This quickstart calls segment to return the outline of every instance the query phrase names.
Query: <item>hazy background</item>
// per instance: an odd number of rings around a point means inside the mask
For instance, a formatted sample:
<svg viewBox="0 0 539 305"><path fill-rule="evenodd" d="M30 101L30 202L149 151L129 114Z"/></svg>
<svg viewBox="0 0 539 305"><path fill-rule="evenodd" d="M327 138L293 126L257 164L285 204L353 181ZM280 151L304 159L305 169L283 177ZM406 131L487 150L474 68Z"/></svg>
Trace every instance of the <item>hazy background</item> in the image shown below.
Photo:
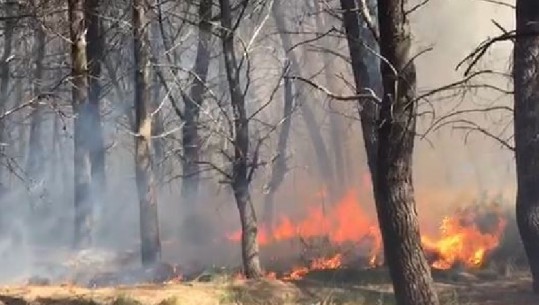
<svg viewBox="0 0 539 305"><path fill-rule="evenodd" d="M440 219L458 206L472 204L484 191L493 196L502 194L508 205L514 204L514 161L511 152L478 132L473 132L466 138L466 131L455 130L449 125L439 131L428 134L425 140L417 140L414 164L416 195L423 227L437 228ZM56 168L54 177L46 176L44 189L30 188L15 178L10 179L10 193L3 199L2 220L3 231L0 243L0 280L11 281L36 273L55 274L63 270L43 267L43 261L53 260L65 263L71 255L68 250L72 237L72 130L68 122L63 138L63 155L53 151L42 152L55 162L48 164L47 174ZM463 70L455 70L457 64L482 41L499 33L491 18L510 30L514 27L513 9L478 0L433 0L411 16L416 52L430 46L433 50L417 58L418 87L421 93L461 79ZM239 247L225 241L226 234L240 228L237 210L229 188L215 172L204 176L197 210L206 220L205 227L192 228L183 216L186 212L179 196L181 183L177 170L172 170L159 188L161 234L165 260L185 264L239 263ZM108 193L97 214L96 247L118 251L138 251L138 201L134 184L133 139L124 121L119 120L123 107L116 95L103 98L107 113L104 118L108 153L107 157ZM316 157L300 115L294 114L288 152L290 169L275 198L277 209L300 218L308 205L319 205L326 182L319 176ZM275 86L282 68L276 61L284 58L279 46L271 45L279 40L272 30L266 30L260 35L266 37L266 42L253 48L252 60L254 68L249 107L265 102ZM368 189L368 177L358 120L345 119L342 145L345 151L348 188L360 191L360 205L374 219L374 205ZM448 99L430 98L437 117L456 109L467 109L495 104L511 106L512 97L485 90L477 90L466 95ZM493 48L479 66L504 72L510 72L511 43L504 43ZM511 112L491 115L475 115L468 118L490 130L500 131L511 122ZM330 151L327 105L323 95L313 91L312 105ZM269 181L270 167L262 167L258 171L250 189L260 215L263 199L263 185ZM182 67L191 68L196 48L194 30L182 36L187 47ZM260 114L261 119L276 122L282 114L281 93L277 93L275 102ZM29 203L50 205L55 214L41 214L41 222L28 216ZM304 76L323 68L321 61L306 52L299 59L309 64ZM166 130L171 130L179 124L167 103L164 109ZM331 67L351 82L350 68L336 58ZM262 154L264 158L270 159L275 152L276 132ZM333 90L344 95L352 93L342 80L336 79ZM216 83L223 80L218 66L210 67L210 81ZM211 152L211 145L218 147L223 143L213 138L208 153L213 161L222 163L223 157ZM204 109L202 119L208 120L218 112L213 104ZM418 130L425 131L430 125L433 116L423 115ZM509 79L482 79L477 82L487 82L508 87ZM343 54L349 52L343 39L331 46ZM337 107L344 113L358 116L350 104ZM304 11L299 6L296 11L287 9L287 14L301 16L293 20L299 22ZM129 103L133 99L128 89L124 102ZM249 37L253 31L240 31L240 36ZM166 163L169 169L179 166L178 162ZM254 123L253 133L264 124ZM504 135L510 135L513 129L509 126ZM323 78L317 75L316 80L323 83ZM272 21L268 21L267 27L273 28ZM13 158L25 159L20 154ZM431 109L425 104L421 109Z"/></svg>

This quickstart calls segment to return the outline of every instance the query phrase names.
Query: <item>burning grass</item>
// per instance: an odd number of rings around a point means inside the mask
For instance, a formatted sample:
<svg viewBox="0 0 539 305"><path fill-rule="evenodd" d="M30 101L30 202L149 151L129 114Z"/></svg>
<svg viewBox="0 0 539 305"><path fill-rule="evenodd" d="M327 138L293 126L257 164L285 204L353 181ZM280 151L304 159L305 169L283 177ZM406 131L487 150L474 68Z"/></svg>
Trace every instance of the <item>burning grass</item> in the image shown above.
<svg viewBox="0 0 539 305"><path fill-rule="evenodd" d="M290 258L280 255L283 248L290 252L293 248L299 256L298 263L288 267L288 272L269 273L269 277L277 277L284 280L297 280L314 270L339 269L347 266L371 268L383 265L383 250L381 236L376 219L363 210L355 192L350 192L325 212L321 204L309 207L304 217L293 220L285 215L279 215L279 221L273 226L261 225L259 240L263 252L275 253L267 264L272 271L284 269L280 267L274 268L280 261L291 262ZM444 216L436 231L423 230L421 241L429 262L433 268L446 270L458 266L467 269L480 269L489 264L487 260L499 248L508 224L509 214L497 200L484 200L463 208L456 208L449 214ZM230 241L238 243L242 233L238 231L226 236ZM291 247L294 241L299 242L299 246Z"/></svg>
<svg viewBox="0 0 539 305"><path fill-rule="evenodd" d="M283 215L274 227L262 226L260 240L264 264L268 271L263 281L246 281L241 275L241 269L215 268L193 271L164 264L151 269L119 268L115 272L106 261L114 261L113 266L120 264L117 259L97 254L104 267L98 268L92 251L77 256L76 263L69 265L85 276L81 279L70 281L71 285L53 286L62 279L52 281L40 279L33 284L47 284L43 288L33 285L0 288L0 300L7 304L25 305L30 304L153 304L168 305L179 304L336 304L392 304L391 282L382 260L383 252L380 234L373 219L362 208L354 193L349 193L325 214L321 208L311 207L303 218L293 220ZM519 268L523 254L514 220L501 204L491 200L484 200L463 208L456 208L445 216L436 231L423 230L422 243L432 268L432 272L445 304L477 304L516 305L539 304L536 298L522 293L529 290L529 278L513 271ZM237 249L238 232L227 235L229 246ZM128 255L119 255L119 261L139 261ZM142 282L154 285L136 285ZM93 275L89 270L100 272ZM494 290L502 295L492 294ZM226 251L221 245L220 251Z"/></svg>

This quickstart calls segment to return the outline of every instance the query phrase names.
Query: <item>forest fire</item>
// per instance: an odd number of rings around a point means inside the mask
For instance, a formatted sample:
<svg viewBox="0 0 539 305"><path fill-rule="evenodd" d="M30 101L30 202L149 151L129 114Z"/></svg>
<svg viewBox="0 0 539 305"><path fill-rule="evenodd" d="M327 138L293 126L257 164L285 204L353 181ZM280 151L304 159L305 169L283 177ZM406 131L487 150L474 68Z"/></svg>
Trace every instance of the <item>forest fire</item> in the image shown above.
<svg viewBox="0 0 539 305"><path fill-rule="evenodd" d="M259 241L261 246L268 247L277 242L296 239L308 240L313 238L326 237L332 246L338 247L347 244L368 244L367 253L354 253L363 257L368 256L368 267L374 267L382 263L383 253L381 236L376 219L366 213L361 207L354 192L349 192L345 197L334 205L324 213L321 207L311 208L303 219L295 221L285 216L281 215L278 223L270 230L262 225L259 234ZM421 239L424 250L432 267L439 269L449 269L456 265L461 265L467 268L478 268L484 265L487 255L498 246L507 222L502 212L498 207L490 205L469 207L455 211L450 215L444 217L435 235L423 233ZM311 270L337 269L345 265L343 254L339 253L335 255L314 259L305 266L296 267L284 275L283 279L294 280L301 279ZM238 231L228 235L228 239L235 242L240 242L242 232Z"/></svg>
<svg viewBox="0 0 539 305"><path fill-rule="evenodd" d="M465 267L472 268L483 266L486 254L496 248L498 245L507 223L505 219L493 207L485 214L475 210L469 209L461 211L450 217L445 216L440 227L440 238L433 238L426 235L422 236L422 242L424 249L427 253L435 253L437 257L432 263L432 266L439 269L448 269L457 263L463 264ZM481 220L489 216L494 218L487 228L480 228L478 224Z"/></svg>
<svg viewBox="0 0 539 305"><path fill-rule="evenodd" d="M329 258L318 258L312 261L309 267L297 267L293 268L291 272L283 277L284 280L298 280L302 278L311 270L318 270L337 269L342 266L342 254L337 254Z"/></svg>

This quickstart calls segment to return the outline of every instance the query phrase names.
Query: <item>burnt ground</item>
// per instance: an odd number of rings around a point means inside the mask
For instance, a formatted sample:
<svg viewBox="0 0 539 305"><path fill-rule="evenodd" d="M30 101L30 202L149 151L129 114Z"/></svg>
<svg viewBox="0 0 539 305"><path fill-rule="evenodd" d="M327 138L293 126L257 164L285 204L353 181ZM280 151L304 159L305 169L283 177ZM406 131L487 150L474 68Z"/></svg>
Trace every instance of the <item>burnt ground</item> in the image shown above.
<svg viewBox="0 0 539 305"><path fill-rule="evenodd" d="M235 280L228 276L205 278L206 282L197 281L169 284L90 289L66 285L54 286L12 286L0 288L0 301L7 305L84 305L88 304L103 305L107 304L122 305L146 304L167 305L242 304L286 305L301 304L347 305L356 304L371 305L394 304L392 297L391 286L386 270L380 268L368 270L330 270L310 273L305 279L295 282L286 282L274 280L251 281ZM440 295L443 304L492 305L539 305L539 296L531 295L531 280L525 273L502 277L491 273L475 274L453 271L434 271L434 275Z"/></svg>

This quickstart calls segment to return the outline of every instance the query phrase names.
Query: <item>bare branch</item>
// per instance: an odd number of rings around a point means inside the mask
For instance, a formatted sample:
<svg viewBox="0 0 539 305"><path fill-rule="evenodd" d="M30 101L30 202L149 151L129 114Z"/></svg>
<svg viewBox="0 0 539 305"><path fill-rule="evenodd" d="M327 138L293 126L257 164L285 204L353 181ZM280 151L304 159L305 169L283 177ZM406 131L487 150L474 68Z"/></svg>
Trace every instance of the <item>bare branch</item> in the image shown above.
<svg viewBox="0 0 539 305"><path fill-rule="evenodd" d="M381 104L381 98L377 96L372 89L368 88L362 89L367 92L369 92L365 94L361 94L344 96L338 95L332 92L326 88L308 79L304 78L300 76L285 76L285 78L302 81L319 90L326 94L327 96L336 100L345 101L356 101L360 99L367 99L372 101L379 105Z"/></svg>

